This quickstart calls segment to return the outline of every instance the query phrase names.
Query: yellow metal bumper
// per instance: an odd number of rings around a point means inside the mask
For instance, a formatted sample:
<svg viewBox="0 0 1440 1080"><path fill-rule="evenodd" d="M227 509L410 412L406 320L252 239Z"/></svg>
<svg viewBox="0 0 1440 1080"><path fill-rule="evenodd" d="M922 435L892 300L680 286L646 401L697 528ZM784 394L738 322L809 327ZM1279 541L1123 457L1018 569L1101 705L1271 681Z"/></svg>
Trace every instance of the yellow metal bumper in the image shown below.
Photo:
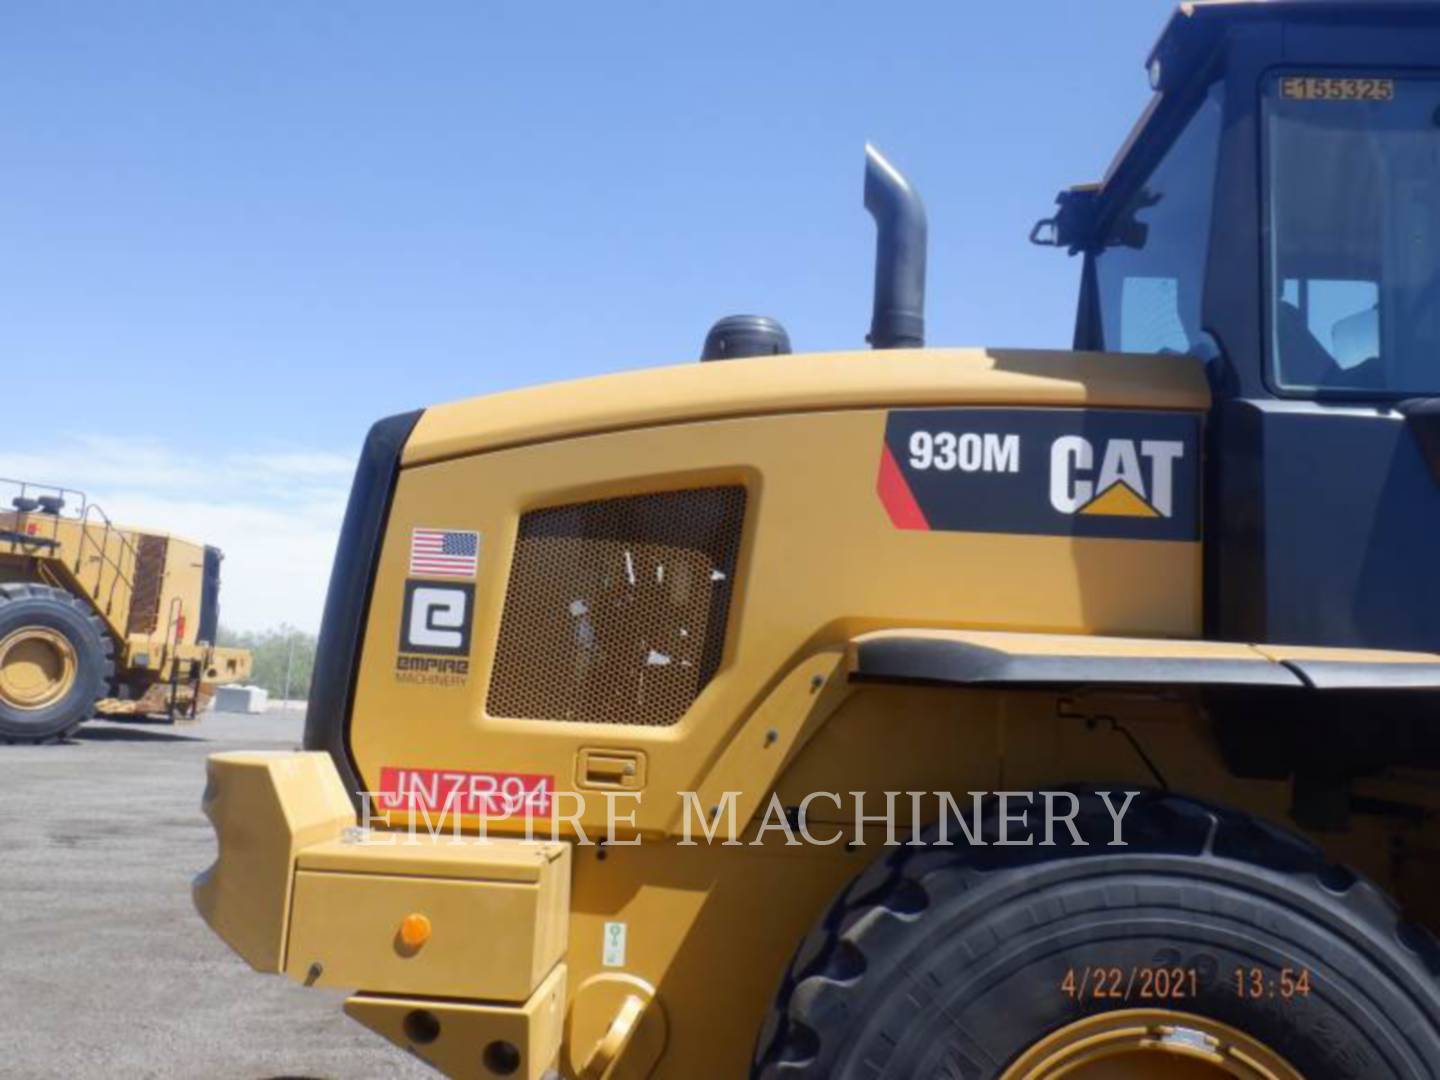
<svg viewBox="0 0 1440 1080"><path fill-rule="evenodd" d="M558 1058L565 1012L567 970L559 963L523 1004L517 1006L358 994L346 1000L346 1013L396 1044L411 1050L449 1077L517 1077L523 1080L549 1080L558 1076Z"/></svg>
<svg viewBox="0 0 1440 1080"><path fill-rule="evenodd" d="M199 659L202 664L202 681L207 684L216 685L240 682L249 678L253 668L253 655L248 649L229 647L207 646L197 650L197 655L191 656L180 655L182 659Z"/></svg>
<svg viewBox="0 0 1440 1080"><path fill-rule="evenodd" d="M362 831L332 761L324 753L228 753L211 756L203 806L216 831L219 857L194 883L194 903L211 928L258 971L284 974L307 985L337 986L361 991L346 1004L348 1013L452 1076L512 1076L538 1080L558 1064L564 1014L571 850L561 843Z"/></svg>

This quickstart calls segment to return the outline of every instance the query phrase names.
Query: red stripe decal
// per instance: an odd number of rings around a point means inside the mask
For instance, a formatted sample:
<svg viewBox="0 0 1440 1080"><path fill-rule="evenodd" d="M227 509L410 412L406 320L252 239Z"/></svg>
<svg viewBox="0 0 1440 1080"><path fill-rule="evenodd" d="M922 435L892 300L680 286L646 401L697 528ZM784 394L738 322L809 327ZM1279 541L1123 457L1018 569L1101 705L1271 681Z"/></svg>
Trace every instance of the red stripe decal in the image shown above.
<svg viewBox="0 0 1440 1080"><path fill-rule="evenodd" d="M913 530L929 530L929 524L894 457L889 446L883 446L877 482L877 492L892 522L897 528Z"/></svg>

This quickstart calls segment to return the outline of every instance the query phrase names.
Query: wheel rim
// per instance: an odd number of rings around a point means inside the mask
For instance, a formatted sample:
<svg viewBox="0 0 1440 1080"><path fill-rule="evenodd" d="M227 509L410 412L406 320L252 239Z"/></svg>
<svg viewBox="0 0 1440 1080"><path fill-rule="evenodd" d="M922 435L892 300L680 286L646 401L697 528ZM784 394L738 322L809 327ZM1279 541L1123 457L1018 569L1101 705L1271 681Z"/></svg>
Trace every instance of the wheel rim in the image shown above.
<svg viewBox="0 0 1440 1080"><path fill-rule="evenodd" d="M26 627L13 632L0 641L0 700L14 708L24 710L40 710L63 698L75 684L77 669L77 657L74 647L63 634L47 628Z"/></svg>
<svg viewBox="0 0 1440 1080"><path fill-rule="evenodd" d="M1105 1013L1073 1022L1036 1042L1002 1074L1001 1080L1210 1080L1237 1078L1244 1080L1303 1080L1299 1072L1258 1040L1241 1031L1202 1016L1162 1010L1146 1009Z"/></svg>

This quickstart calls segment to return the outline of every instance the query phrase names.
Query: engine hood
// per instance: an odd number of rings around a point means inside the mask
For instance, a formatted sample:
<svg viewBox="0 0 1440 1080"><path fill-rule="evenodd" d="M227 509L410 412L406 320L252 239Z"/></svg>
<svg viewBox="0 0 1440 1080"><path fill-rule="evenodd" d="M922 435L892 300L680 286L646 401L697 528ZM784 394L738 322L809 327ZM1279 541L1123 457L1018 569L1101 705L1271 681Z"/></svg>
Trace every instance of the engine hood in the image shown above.
<svg viewBox="0 0 1440 1080"><path fill-rule="evenodd" d="M1189 357L1036 350L933 348L928 349L818 353L644 369L510 391L427 408L404 449L403 465L416 465L507 447L632 428L742 416L883 407L971 405L1100 407L1198 411L1208 409L1211 400L1202 362Z"/></svg>

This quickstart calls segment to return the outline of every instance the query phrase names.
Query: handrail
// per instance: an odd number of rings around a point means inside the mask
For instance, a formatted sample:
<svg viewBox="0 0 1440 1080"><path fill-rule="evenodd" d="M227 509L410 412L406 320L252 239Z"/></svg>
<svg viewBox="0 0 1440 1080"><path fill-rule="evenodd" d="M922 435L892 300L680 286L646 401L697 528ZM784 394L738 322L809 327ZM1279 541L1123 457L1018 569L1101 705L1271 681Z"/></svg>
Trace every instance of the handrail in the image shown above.
<svg viewBox="0 0 1440 1080"><path fill-rule="evenodd" d="M107 565L114 571L106 599L107 611L113 606L114 592L119 582L123 580L128 590L133 593L133 581L125 572L120 562L110 556L109 547L112 531L120 543L122 557L128 553L130 566L138 566L138 551L129 541L123 532L115 528L107 514L96 504L86 502L81 519L81 539L77 549L76 570L78 575L87 540L95 545L99 554L102 570L97 575L94 595L98 601L103 575L103 568ZM91 513L99 516L104 526L101 540L97 543L91 533Z"/></svg>
<svg viewBox="0 0 1440 1080"><path fill-rule="evenodd" d="M86 495L81 491L50 484L0 477L0 484L16 490L17 494L12 498L11 509L0 506L0 512L9 512L24 518L35 517L48 520L50 524L50 534L47 539L58 541L59 523L68 515L58 514L53 515L32 511L25 511L13 506L13 499L24 499L30 497L31 493L49 495L59 498L62 504L70 501L66 496L78 496L79 508L70 517L78 517L88 503Z"/></svg>
<svg viewBox="0 0 1440 1080"><path fill-rule="evenodd" d="M171 650L177 651L180 643L180 625L183 618L183 602L181 596L173 596L167 610L167 624L165 634L165 646L168 658ZM172 630L176 632L172 643Z"/></svg>
<svg viewBox="0 0 1440 1080"><path fill-rule="evenodd" d="M0 477L0 484L6 485L19 489L19 497L27 497L29 492L33 490L55 495L63 499L67 496L73 495L79 497L79 504L82 508L88 501L84 492L77 489L71 489L58 485L47 484L33 481L27 481L4 477ZM73 516L79 517L78 509Z"/></svg>
<svg viewBox="0 0 1440 1080"><path fill-rule="evenodd" d="M92 598L99 602L103 590L105 610L108 615L113 609L115 592L121 581L132 593L134 585L123 564L127 558L132 569L138 566L138 551L123 532L116 527L101 507L90 501L83 491L50 484L0 477L0 485L18 490L17 499L29 498L33 492L59 497L63 506L72 495L77 498L79 506L70 514L18 510L10 511L32 522L37 519L50 521L49 540L58 542L60 521L65 520L77 521L81 528L73 569L77 578L81 578L81 570L88 545L95 547L98 566L95 583L92 588ZM112 533L118 541L120 549L119 557L112 556L109 547ZM112 572L108 590L103 589L106 568ZM100 532L98 541L93 530Z"/></svg>
<svg viewBox="0 0 1440 1080"><path fill-rule="evenodd" d="M165 636L165 661L170 665L169 698L167 709L172 724L175 719L179 682L179 667L178 650L180 634L180 624L183 617L183 603L181 597L173 596L167 610L167 624ZM175 633L172 642L172 629Z"/></svg>

